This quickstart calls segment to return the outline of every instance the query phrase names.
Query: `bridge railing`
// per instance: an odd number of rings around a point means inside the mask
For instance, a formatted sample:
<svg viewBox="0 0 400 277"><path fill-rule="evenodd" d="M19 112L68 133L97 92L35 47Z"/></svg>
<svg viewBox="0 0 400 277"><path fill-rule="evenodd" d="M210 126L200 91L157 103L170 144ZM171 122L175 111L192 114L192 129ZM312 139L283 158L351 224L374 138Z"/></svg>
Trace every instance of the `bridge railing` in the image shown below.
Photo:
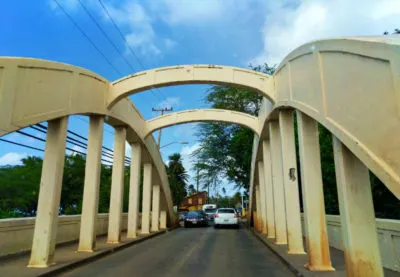
<svg viewBox="0 0 400 277"><path fill-rule="evenodd" d="M30 251L32 246L32 240L34 231L35 221L35 217L27 217L25 218L20 218L0 219L0 258L6 256ZM56 245L64 243L78 241L80 235L81 215L58 216L58 228L56 238ZM109 215L107 214L101 213L97 215L96 223L96 231L95 229L96 236L102 236L107 235L108 229ZM128 223L128 213L123 213L122 216L121 227L121 231L126 231ZM140 219L138 226L140 229ZM141 218L141 214L139 214L139 219Z"/></svg>

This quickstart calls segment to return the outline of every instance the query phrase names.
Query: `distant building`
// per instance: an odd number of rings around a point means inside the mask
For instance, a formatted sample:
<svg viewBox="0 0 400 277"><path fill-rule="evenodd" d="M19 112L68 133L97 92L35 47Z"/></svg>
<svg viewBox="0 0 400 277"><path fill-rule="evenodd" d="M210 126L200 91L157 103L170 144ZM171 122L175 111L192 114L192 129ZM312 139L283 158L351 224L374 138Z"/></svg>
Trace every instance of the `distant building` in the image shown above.
<svg viewBox="0 0 400 277"><path fill-rule="evenodd" d="M185 198L184 199L180 204L178 210L181 211L201 210L202 209L202 205L206 204L207 198L207 193L206 191L202 191L202 192L195 193Z"/></svg>

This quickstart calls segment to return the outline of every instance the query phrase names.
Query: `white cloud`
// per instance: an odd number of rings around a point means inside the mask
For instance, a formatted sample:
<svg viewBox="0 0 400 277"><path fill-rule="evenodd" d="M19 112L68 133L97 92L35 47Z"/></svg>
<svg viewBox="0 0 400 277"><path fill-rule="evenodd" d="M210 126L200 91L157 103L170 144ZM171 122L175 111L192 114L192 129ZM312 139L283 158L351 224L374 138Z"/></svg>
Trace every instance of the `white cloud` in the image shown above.
<svg viewBox="0 0 400 277"><path fill-rule="evenodd" d="M190 141L198 138L195 136L197 125L198 127L198 123L185 123L187 124L182 124L171 127L173 136L177 139L179 139L183 138Z"/></svg>
<svg viewBox="0 0 400 277"><path fill-rule="evenodd" d="M83 148L76 145L74 145L71 149L75 150L75 151L69 150L66 151L66 154L69 155L78 155L76 154L82 155L79 153L77 153L80 152L86 153L86 149ZM78 152L74 152L77 151L78 151Z"/></svg>
<svg viewBox="0 0 400 277"><path fill-rule="evenodd" d="M157 106L160 108L162 108L179 107L180 103L180 97L169 97L159 103L158 104Z"/></svg>
<svg viewBox="0 0 400 277"><path fill-rule="evenodd" d="M132 149L130 144L127 142L125 142L125 156L131 158L131 149Z"/></svg>
<svg viewBox="0 0 400 277"><path fill-rule="evenodd" d="M140 51L141 55L157 55L161 53L160 49L156 46L155 42L156 36L152 24L153 19L149 16L143 6L138 3L131 1L125 1L123 4L117 7L117 6L108 5L107 9L110 13L113 19L119 24L129 29L129 33L126 35L126 39L131 47L135 48ZM108 19L107 15L104 17Z"/></svg>
<svg viewBox="0 0 400 277"><path fill-rule="evenodd" d="M192 171L193 165L192 157L191 156L193 152L197 150L200 146L200 143L196 143L191 146L186 146L182 147L180 154L181 154L182 162L182 163L184 167L187 171L190 177L189 179L189 183L191 183L195 181L195 172Z"/></svg>
<svg viewBox="0 0 400 277"><path fill-rule="evenodd" d="M177 45L177 42L171 39L167 38L165 40L164 38L164 43L167 50L169 50L173 48Z"/></svg>
<svg viewBox="0 0 400 277"><path fill-rule="evenodd" d="M27 157L27 153L20 153L10 152L0 157L0 166L11 165L17 165L21 164L21 159L25 158Z"/></svg>
<svg viewBox="0 0 400 277"><path fill-rule="evenodd" d="M272 2L268 7L263 33L264 48L251 62L254 64L260 64L266 62L274 64L279 62L291 51L297 47L307 42L318 39L331 37L350 36L380 35L386 30L391 31L398 26L400 15L400 6L398 0L384 0L380 1L370 0L301 0L298 6L288 5L281 1Z"/></svg>

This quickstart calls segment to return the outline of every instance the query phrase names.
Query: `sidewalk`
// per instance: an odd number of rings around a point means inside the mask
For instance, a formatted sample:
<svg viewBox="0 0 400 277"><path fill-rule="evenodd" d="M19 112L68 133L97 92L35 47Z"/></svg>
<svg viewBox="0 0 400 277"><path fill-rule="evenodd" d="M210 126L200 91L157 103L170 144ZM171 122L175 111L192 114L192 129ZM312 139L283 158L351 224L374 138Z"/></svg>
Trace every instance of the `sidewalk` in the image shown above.
<svg viewBox="0 0 400 277"><path fill-rule="evenodd" d="M59 273L69 270L73 268L100 258L151 238L168 232L168 230L162 230L148 235L140 235L135 239L126 239L126 233L122 233L122 240L120 244L106 244L106 236L98 237L96 243L96 251L91 253L85 252L76 252L78 246L78 242L73 242L59 246L57 246L54 259L56 264L47 268L27 268L30 253L23 254L11 257L0 258L0 276L8 277L15 276L21 277L44 276L53 276Z"/></svg>
<svg viewBox="0 0 400 277"><path fill-rule="evenodd" d="M344 256L344 252L340 250L330 247L331 262L336 271L328 272L323 272L311 271L307 270L304 266L307 262L307 255L291 255L287 254L287 245L278 245L274 244L272 239L267 239L265 236L258 233L252 228L247 228L281 259L297 276L302 277L346 277L346 272ZM388 269L384 269L384 277L400 277L400 272L393 271Z"/></svg>

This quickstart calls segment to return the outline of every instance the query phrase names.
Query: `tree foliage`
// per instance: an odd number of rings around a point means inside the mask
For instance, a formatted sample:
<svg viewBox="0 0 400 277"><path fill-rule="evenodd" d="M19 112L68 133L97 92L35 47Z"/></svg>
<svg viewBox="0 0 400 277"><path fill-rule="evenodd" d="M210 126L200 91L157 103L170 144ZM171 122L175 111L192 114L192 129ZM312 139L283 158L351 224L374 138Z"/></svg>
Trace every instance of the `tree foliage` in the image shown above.
<svg viewBox="0 0 400 277"><path fill-rule="evenodd" d="M36 215L42 165L43 161L40 157L28 157L22 160L22 165L0 167L0 218L34 216ZM70 155L65 158L64 172L62 182L62 187L59 214L80 214L82 207L83 190L86 158L80 155ZM99 201L99 213L107 213L109 208L112 168L109 166L102 165L100 178ZM129 181L129 169L125 168L123 210L125 213L128 209Z"/></svg>
<svg viewBox="0 0 400 277"><path fill-rule="evenodd" d="M188 175L182 163L181 156L179 153L176 153L170 156L169 155L169 160L168 164L166 168L173 200L174 205L179 205L186 196L187 194L186 187L187 185Z"/></svg>
<svg viewBox="0 0 400 277"><path fill-rule="evenodd" d="M195 168L199 169L201 173L200 176L204 187L210 186L216 189L219 185L222 179L226 179L234 184L236 188L243 188L248 189L252 150L253 141L254 135L252 131L246 127L230 124L214 122L208 123L200 123L197 132L197 136L200 142L200 147L192 154L195 161ZM213 108L232 110L250 114L257 117L262 100L262 96L256 92L243 88L217 85L211 87L208 91L205 100ZM269 74L274 73L275 67L271 67L266 64L251 69Z"/></svg>

